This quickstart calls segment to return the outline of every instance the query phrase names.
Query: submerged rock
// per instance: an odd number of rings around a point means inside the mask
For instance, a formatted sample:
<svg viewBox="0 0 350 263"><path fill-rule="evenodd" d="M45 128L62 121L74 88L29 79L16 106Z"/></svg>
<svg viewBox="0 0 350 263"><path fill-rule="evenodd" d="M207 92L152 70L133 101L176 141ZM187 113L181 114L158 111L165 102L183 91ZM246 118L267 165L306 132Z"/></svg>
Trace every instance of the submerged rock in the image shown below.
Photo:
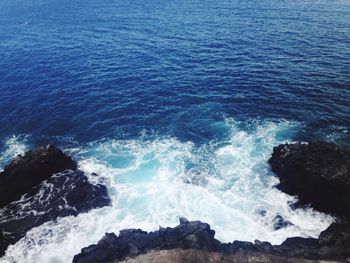
<svg viewBox="0 0 350 263"><path fill-rule="evenodd" d="M45 148L40 148L34 152L29 152L23 157L18 157L7 166L4 172L6 179L0 181L0 189L7 188L3 184L7 183L13 191L17 191L16 200L9 203L0 209L0 255L1 257L9 245L13 244L23 237L24 237L27 231L46 222L62 217L72 215L76 216L80 213L86 212L92 209L109 205L110 201L106 187L99 184L95 185L90 183L82 171L76 170L76 163L69 157L63 154L63 152L54 146L49 146ZM23 183L26 187L19 187L20 191L15 187ZM27 193L23 193L26 188Z"/></svg>
<svg viewBox="0 0 350 263"><path fill-rule="evenodd" d="M24 194L32 190L34 187L54 174L69 169L75 170L77 166L75 161L70 157L66 155L58 148L52 145L48 145L48 146L40 148L34 151L29 151L23 156L20 155L13 160L10 164L5 167L4 171L0 173L0 208L20 198Z"/></svg>
<svg viewBox="0 0 350 263"><path fill-rule="evenodd" d="M200 251L212 252L216 255L213 261L203 261L206 262L221 262L219 258L224 258L231 262L245 262L246 258L251 260L248 262L310 262L304 259L316 260L346 260L350 258L349 241L350 243L350 224L344 223L334 223L326 230L322 232L319 239L297 237L288 239L279 246L274 246L267 242L263 242L256 240L254 244L250 242L239 241L235 241L231 243L222 243L214 238L215 233L208 224L197 221L189 222L181 217L180 225L173 228L161 228L157 231L147 233L139 229L122 230L118 236L113 233L106 234L97 244L82 249L80 254L74 257L73 262L80 263L89 262L120 262L124 260L127 262L142 262L141 259L148 260L147 257L137 257L143 255L157 251L166 251L176 249L181 252L185 250ZM161 257L163 261L158 262L172 262L172 254L171 258ZM130 259L135 257L135 261ZM292 257L293 261L289 261Z"/></svg>
<svg viewBox="0 0 350 263"><path fill-rule="evenodd" d="M284 192L291 195L297 195L299 200L296 206L301 206L309 204L317 210L339 216L343 216L350 217L350 153L334 143L322 142L313 142L306 144L297 143L293 144L284 144L274 148L272 156L269 161L273 171L280 178L280 183L277 187Z"/></svg>
<svg viewBox="0 0 350 263"><path fill-rule="evenodd" d="M280 215L276 215L274 219L273 220L273 226L274 230L278 230L292 225L294 224L287 220L286 220Z"/></svg>

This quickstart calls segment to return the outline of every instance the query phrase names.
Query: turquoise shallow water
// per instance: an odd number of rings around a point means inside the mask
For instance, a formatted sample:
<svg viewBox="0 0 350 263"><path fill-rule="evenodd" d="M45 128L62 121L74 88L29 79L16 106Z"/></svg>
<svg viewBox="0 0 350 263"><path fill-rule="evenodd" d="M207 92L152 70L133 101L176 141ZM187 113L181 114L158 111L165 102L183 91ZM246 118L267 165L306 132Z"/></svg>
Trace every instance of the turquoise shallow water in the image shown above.
<svg viewBox="0 0 350 263"><path fill-rule="evenodd" d="M26 236L8 249L3 262L68 262L84 247L96 242L107 232L115 232L127 228L139 228L149 231L155 230L162 226L176 226L180 217L208 222L216 232L216 237L223 242L231 242L235 240L253 241L257 239L279 244L291 236L315 237L331 223L334 218L310 209L300 209L292 210L288 205L296 199L283 193L274 187L279 180L273 175L267 162L273 146L290 140L301 127L299 123L284 121L277 122L267 121L251 123L245 130L240 126L247 126L233 119L226 119L221 125L226 135L219 140L214 139L202 144L197 144L191 141L183 142L175 137L144 134L135 139L105 139L83 144L71 143L72 147L64 148L79 161L79 168L85 172L91 183L101 183L107 186L112 202L111 206L93 210L75 217L67 217L46 223L29 231ZM28 141L20 137L11 137L6 143L6 150L2 152L0 161L4 162L29 148ZM275 218L278 214L294 225L276 230L274 226ZM94 176L90 174L95 173L100 176Z"/></svg>
<svg viewBox="0 0 350 263"><path fill-rule="evenodd" d="M348 1L228 1L142 1L88 1L5 0L0 2L0 168L16 155L41 144L56 143L77 159L81 169L87 173L96 172L100 177L89 176L89 181L106 184L113 205L74 217L62 218L31 230L23 239L9 248L3 262L67 262L83 247L98 241L104 233L132 227L153 230L160 226L175 226L181 216L210 223L221 241L264 239L276 244L291 236L317 236L333 219L311 210L291 210L288 204L295 200L272 187L277 183L267 163L273 147L279 143L297 140L323 139L337 142L346 147L350 147L350 5ZM294 225L274 231L273 218L279 214Z"/></svg>

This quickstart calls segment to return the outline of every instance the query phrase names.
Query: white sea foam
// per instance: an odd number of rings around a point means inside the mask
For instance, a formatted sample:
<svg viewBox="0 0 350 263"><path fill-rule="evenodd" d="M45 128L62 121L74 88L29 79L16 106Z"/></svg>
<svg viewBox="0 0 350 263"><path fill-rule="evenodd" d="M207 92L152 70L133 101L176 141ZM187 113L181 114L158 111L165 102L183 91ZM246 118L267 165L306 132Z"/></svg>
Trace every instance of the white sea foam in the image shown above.
<svg viewBox="0 0 350 263"><path fill-rule="evenodd" d="M97 181L95 176L90 177L95 183L102 182L107 185L112 201L112 205L73 217L60 218L55 222L50 222L29 231L25 237L9 248L4 258L5 262L68 262L85 246L95 243L107 232L116 232L125 228L141 228L148 231L155 230L160 226L176 226L180 216L209 223L216 232L216 237L223 242L230 242L234 240L264 240L277 244L292 236L315 237L332 222L332 217L310 210L291 210L288 203L294 199L272 187L279 181L271 173L267 161L274 146L287 139L295 124L287 122L276 123L272 122L257 123L243 129L239 123L228 119L225 124L230 130L230 136L223 141L213 141L199 147L191 142L181 142L175 138L161 138L150 140L143 138L136 140L110 140L92 144L81 150L83 157L79 164L80 168L88 174L94 172L100 175ZM278 230L273 229L273 220L277 213L294 225Z"/></svg>
<svg viewBox="0 0 350 263"><path fill-rule="evenodd" d="M5 140L3 150L0 154L0 171L3 170L4 166L11 160L18 155L21 154L25 153L26 150L27 152L26 138L22 136L16 136L14 135Z"/></svg>

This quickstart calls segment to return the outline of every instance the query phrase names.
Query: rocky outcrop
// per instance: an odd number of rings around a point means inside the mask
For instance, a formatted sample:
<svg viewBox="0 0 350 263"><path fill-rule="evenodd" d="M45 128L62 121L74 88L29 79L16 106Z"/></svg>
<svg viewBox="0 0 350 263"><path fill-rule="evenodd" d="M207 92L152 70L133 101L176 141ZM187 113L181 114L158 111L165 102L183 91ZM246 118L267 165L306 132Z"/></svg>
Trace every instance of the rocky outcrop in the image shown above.
<svg viewBox="0 0 350 263"><path fill-rule="evenodd" d="M273 171L280 178L280 183L277 187L284 192L291 195L297 195L299 200L296 206L301 206L309 204L317 210L342 217L350 217L350 153L334 143L322 142L314 142L306 144L297 143L293 144L284 144L274 148L272 156L269 161Z"/></svg>
<svg viewBox="0 0 350 263"><path fill-rule="evenodd" d="M6 200L11 202L0 209L0 258L9 245L13 244L23 237L29 230L46 222L62 217L72 215L76 216L80 213L86 212L92 209L109 205L110 201L106 187L100 184L91 184L83 172L76 169L77 165L71 158L67 156L59 149L53 146L48 146L32 152L26 153L24 157L18 157L8 165L0 176L5 176L0 181L0 189L11 189L16 193Z"/></svg>
<svg viewBox="0 0 350 263"><path fill-rule="evenodd" d="M267 242L262 242L257 240L254 244L249 242L235 241L231 243L224 244L214 238L215 233L208 224L197 221L189 222L182 218L178 227L170 228L161 228L157 231L148 233L138 229L121 230L119 236L112 233L106 235L96 244L82 249L80 254L74 257L73 262L79 263L90 262L119 262L155 251L159 251L177 249L185 250L189 249L216 253L230 260L247 258L252 258L259 256L267 260L261 262L287 262L291 258L299 259L291 262L302 262L304 259L317 260L323 259L328 260L345 260L350 259L350 252L349 248L350 236L350 225L345 223L341 224L334 223L328 229L321 233L319 239L307 238L294 238L288 239L279 246L274 246ZM240 262L238 261L226 261L229 262Z"/></svg>
<svg viewBox="0 0 350 263"><path fill-rule="evenodd" d="M280 254L295 257L318 259L350 260L350 224L347 222L339 222L332 224L325 230L319 235L318 239L310 238L293 237L287 239L279 246L274 246L274 251Z"/></svg>
<svg viewBox="0 0 350 263"><path fill-rule="evenodd" d="M273 220L273 226L274 230L278 230L282 228L284 228L292 225L294 224L287 220L286 220L280 215L276 215L274 219Z"/></svg>
<svg viewBox="0 0 350 263"><path fill-rule="evenodd" d="M97 245L92 245L86 248L83 248L81 254L75 256L73 262L107 262L124 259L128 257L133 257L151 250L155 250L179 248L185 248L204 249L210 251L217 251L220 245L219 241L214 239L215 231L211 230L209 225L198 221L190 222L184 219L180 219L180 225L174 228L161 228L157 231L148 233L139 229L129 229L120 231L119 237L113 233L107 234L99 241Z"/></svg>
<svg viewBox="0 0 350 263"><path fill-rule="evenodd" d="M7 248L9 243L6 241L4 236L3 233L2 229L0 229L0 257L2 256L4 252Z"/></svg>
<svg viewBox="0 0 350 263"><path fill-rule="evenodd" d="M72 158L66 155L58 148L52 145L48 145L48 146L40 148L34 151L29 151L23 156L20 155L13 160L10 164L5 167L4 171L0 173L0 208L19 198L24 194L28 192L43 181L47 179L52 175L59 172L62 172L68 169L76 169L77 165L72 159Z"/></svg>

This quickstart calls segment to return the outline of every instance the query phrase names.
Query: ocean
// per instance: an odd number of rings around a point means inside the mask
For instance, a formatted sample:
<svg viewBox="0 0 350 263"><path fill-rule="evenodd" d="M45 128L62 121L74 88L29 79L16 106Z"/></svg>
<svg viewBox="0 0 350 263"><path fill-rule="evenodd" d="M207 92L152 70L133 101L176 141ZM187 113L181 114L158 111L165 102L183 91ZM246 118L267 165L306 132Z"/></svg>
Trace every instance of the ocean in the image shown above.
<svg viewBox="0 0 350 263"><path fill-rule="evenodd" d="M350 2L345 0L293 1L261 0L202 1L128 0L84 0L1 0L0 8L0 170L16 155L41 145L54 143L78 160L79 166L88 175L94 171L99 177L89 176L91 182L107 185L113 205L73 217L61 218L30 230L25 237L8 249L3 262L67 262L84 247L96 242L107 232L117 232L125 228L141 228L148 231L155 230L162 226L176 226L180 216L209 223L216 232L216 237L222 242L265 240L277 245L292 236L315 237L331 223L334 218L310 209L291 209L289 204L296 199L279 191L274 187L278 182L267 162L274 146L285 142L319 140L334 141L350 150ZM292 226L275 230L272 223L277 214L291 222Z"/></svg>

